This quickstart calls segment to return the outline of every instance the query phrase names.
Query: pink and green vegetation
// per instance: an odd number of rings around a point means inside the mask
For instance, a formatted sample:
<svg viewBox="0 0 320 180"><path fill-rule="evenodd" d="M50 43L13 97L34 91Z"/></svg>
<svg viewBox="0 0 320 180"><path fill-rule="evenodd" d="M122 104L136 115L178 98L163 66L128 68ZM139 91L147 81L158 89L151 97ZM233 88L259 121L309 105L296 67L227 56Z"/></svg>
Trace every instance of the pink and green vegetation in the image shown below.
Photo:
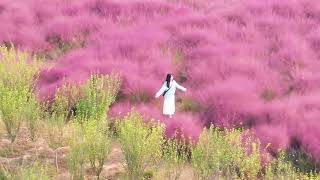
<svg viewBox="0 0 320 180"><path fill-rule="evenodd" d="M198 138L186 136L179 128L184 127L175 121L161 121L148 117L145 112L148 108L144 109L144 113L140 113L133 109L128 113L115 119L108 115L109 108L117 102L117 95L121 86L121 79L117 74L105 75L92 74L88 80L82 84L65 84L58 89L54 101L48 104L32 100L36 93L31 87L36 83L37 75L44 63L34 63L28 62L28 56L21 56L25 54L13 49L9 50L5 47L1 47L2 58L0 64L0 69L9 65L13 67L20 67L21 72L9 67L0 73L11 74L9 79L5 76L0 76L1 87L0 91L1 99L7 99L11 97L9 92L14 92L19 89L17 96L21 97L23 103L12 103L3 104L0 108L1 120L6 128L0 128L2 137L10 139L13 146L21 124L27 124L30 137L34 142L39 138L44 138L47 143L56 152L55 163L49 164L36 159L26 165L19 165L13 168L0 163L0 179L19 179L23 178L36 179L40 177L44 179L54 179L59 172L57 149L64 147L68 147L67 167L70 174L69 179L85 179L87 170L92 171L95 177L99 179L105 163L108 162L108 157L112 143L119 143L125 158L123 164L127 173L120 174L118 178L139 179L157 179L165 177L169 179L178 179L187 170L191 171L190 179L210 179L214 178L241 179L320 179L319 173L309 170L304 170L296 167L288 158L288 154L280 149L276 154L277 158L271 157L267 151L270 144L265 148L249 129L221 128L213 125L203 129ZM11 98L12 102L20 102L20 98ZM22 77L31 81L15 81ZM15 112L9 106L13 104L17 108ZM16 111L24 108L30 109L27 111ZM21 73L26 73L23 77Z"/></svg>
<svg viewBox="0 0 320 180"><path fill-rule="evenodd" d="M37 127L44 122L39 119L45 119L44 125L56 130L46 136L50 145L59 147L58 142L69 143L67 136L71 134L61 128L74 129L73 125L64 123L74 121L81 124L86 121L96 121L100 118L109 120L123 118L133 107L145 120L158 118L164 125L164 133L167 138L174 137L178 131L180 136L190 137L192 141L201 141L203 129L214 125L212 133L224 132L222 139L228 142L228 133L225 129L233 128L249 130L254 138L258 138L257 149L277 157L279 149L286 152L285 160L293 158L292 169L300 166L298 161L314 170L320 160L320 85L320 47L319 22L320 2L312 0L265 1L253 0L201 0L197 1L181 0L128 1L84 0L73 1L57 0L29 0L21 1L1 0L0 5L0 42L8 48L1 48L0 55L0 107L1 117L7 134L13 144L22 122L26 121L34 140L37 135ZM161 116L161 106L158 101L152 98L168 72L172 72L178 81L190 90L186 95L179 95L178 112L172 120ZM117 87L118 79L113 83L115 92L119 91L117 98L104 100L100 98L103 94L90 93L90 82L94 83L95 76L110 76L114 71L122 86ZM197 171L198 177L212 176L232 176L232 165L220 168L220 163L214 165L215 169ZM262 173L247 172L243 173L236 166L237 176L249 178ZM237 163L237 159L231 156L225 165ZM68 94L57 103L60 91ZM29 53L19 53L11 49L13 45L20 50ZM71 90L64 91L62 87L70 85ZM29 54L42 58L30 58ZM212 161L220 161L218 156ZM284 167L275 163L275 167Z"/></svg>

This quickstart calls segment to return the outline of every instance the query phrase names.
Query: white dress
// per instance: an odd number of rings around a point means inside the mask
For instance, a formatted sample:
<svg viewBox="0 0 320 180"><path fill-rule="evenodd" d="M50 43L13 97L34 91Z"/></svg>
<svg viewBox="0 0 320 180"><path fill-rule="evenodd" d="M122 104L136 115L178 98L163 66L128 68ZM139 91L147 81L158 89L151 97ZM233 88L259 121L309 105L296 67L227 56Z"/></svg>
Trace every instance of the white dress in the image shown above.
<svg viewBox="0 0 320 180"><path fill-rule="evenodd" d="M169 91L165 81L164 83L159 91L157 92L155 97L157 98L163 94L164 92L164 91L168 90L165 95L164 97L163 110L163 114L168 115L173 115L175 112L175 92L178 87L179 90L186 91L187 89L178 84L174 79L170 84L170 88Z"/></svg>

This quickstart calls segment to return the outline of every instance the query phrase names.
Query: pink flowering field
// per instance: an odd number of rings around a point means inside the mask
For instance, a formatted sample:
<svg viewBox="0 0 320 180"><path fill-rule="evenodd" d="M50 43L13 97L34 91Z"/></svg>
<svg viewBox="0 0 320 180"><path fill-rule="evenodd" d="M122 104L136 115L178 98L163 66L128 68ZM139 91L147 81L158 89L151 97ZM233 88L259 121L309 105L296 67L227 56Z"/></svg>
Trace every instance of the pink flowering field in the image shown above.
<svg viewBox="0 0 320 180"><path fill-rule="evenodd" d="M18 49L45 59L46 66L41 70L37 86L37 94L40 101L53 100L57 89L66 81L78 83L86 82L92 73L105 74L118 73L122 82L117 99L107 114L112 118L122 117L133 108L139 112L146 118L155 118L165 123L167 134L172 135L178 129L185 135L197 140L203 128L212 125L223 128L242 128L250 130L261 142L271 152L281 149L298 148L314 159L320 161L320 1L312 0L173 0L1 0L0 5L0 44L12 44ZM161 86L167 73L173 73L177 82L188 89L187 94L177 91L176 102L176 113L171 120L162 115L162 97L155 100L154 95Z"/></svg>

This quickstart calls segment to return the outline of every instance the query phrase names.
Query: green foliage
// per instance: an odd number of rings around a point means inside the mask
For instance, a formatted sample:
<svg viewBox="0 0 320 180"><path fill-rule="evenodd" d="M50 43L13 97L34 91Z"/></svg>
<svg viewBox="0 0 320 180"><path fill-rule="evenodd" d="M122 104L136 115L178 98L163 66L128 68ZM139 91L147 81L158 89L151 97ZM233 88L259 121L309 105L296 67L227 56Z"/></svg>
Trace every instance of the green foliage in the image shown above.
<svg viewBox="0 0 320 180"><path fill-rule="evenodd" d="M111 142L108 136L107 127L106 123L102 123L106 121L89 121L85 123L85 125L83 131L85 138L84 138L87 150L88 159L98 179L99 179L101 171L102 171L105 160L106 160L111 148Z"/></svg>
<svg viewBox="0 0 320 180"><path fill-rule="evenodd" d="M55 95L55 98L53 103L49 105L45 105L44 107L46 111L45 118L47 120L46 125L46 137L51 148L56 149L66 144L67 144L67 140L69 131L68 130L68 126L65 124L72 119L74 111L71 110L76 104L79 100L80 96L80 90L78 86L73 84L65 84L58 89Z"/></svg>
<svg viewBox="0 0 320 180"><path fill-rule="evenodd" d="M93 121L86 121L81 124L78 122L73 123L73 128L74 130L71 138L69 144L71 150L70 151L68 161L69 168L71 172L73 179L83 179L84 163L89 162L97 177L99 179L101 171L110 151L111 143L110 139L107 135L107 127L104 121L97 121L91 120Z"/></svg>
<svg viewBox="0 0 320 180"><path fill-rule="evenodd" d="M15 172L13 171L11 172L4 167L0 166L0 180L42 180L48 180L53 179L48 176L48 170L47 166L44 166L38 163L38 162L34 162L30 167L22 168L21 167Z"/></svg>
<svg viewBox="0 0 320 180"><path fill-rule="evenodd" d="M152 171L145 171L143 175L143 179L147 180L152 179L153 175L154 176Z"/></svg>
<svg viewBox="0 0 320 180"><path fill-rule="evenodd" d="M75 123L74 124L72 136L69 141L70 151L68 157L68 164L69 170L71 174L71 179L79 180L84 179L84 165L85 163L87 150L84 136L82 133L82 128L79 124Z"/></svg>
<svg viewBox="0 0 320 180"><path fill-rule="evenodd" d="M161 157L161 145L163 142L163 126L158 123L152 124L145 124L142 117L138 113L132 112L126 116L123 121L118 121L119 131L119 138L125 157L126 162L126 166L128 173L130 179L142 179L146 167L151 167L156 163L158 163Z"/></svg>
<svg viewBox="0 0 320 180"><path fill-rule="evenodd" d="M8 49L5 47L0 47L0 55L1 59L0 64L0 108L1 118L5 125L8 134L12 142L14 142L20 127L22 121L27 119L29 128L31 133L32 139L34 139L35 135L36 126L38 118L37 114L39 109L35 96L33 93L34 85L34 81L37 77L41 64L38 60L34 59L31 60L27 53L19 52L14 49L15 48Z"/></svg>
<svg viewBox="0 0 320 180"><path fill-rule="evenodd" d="M185 141L179 142L175 139L171 138L171 139L166 140L163 146L163 159L165 160L166 164L166 178L169 179L175 179L175 180L179 179L183 169L185 166L188 160L188 152L184 150L187 149L187 145Z"/></svg>
<svg viewBox="0 0 320 180"><path fill-rule="evenodd" d="M24 106L26 105L26 100L25 96L26 92L24 90L24 92L16 90L11 90L0 85L0 104L1 118L3 121L5 125L6 130L10 139L12 143L15 141L17 135L20 128L21 123L23 119L23 114L22 114Z"/></svg>
<svg viewBox="0 0 320 180"><path fill-rule="evenodd" d="M3 166L0 165L0 180L7 180L12 179L11 176L10 172Z"/></svg>
<svg viewBox="0 0 320 180"><path fill-rule="evenodd" d="M291 148L291 149L286 150L286 160L292 163L292 165L298 169L302 172L306 173L313 172L318 172L319 174L320 170L318 166L317 168L317 161L311 157L302 149Z"/></svg>
<svg viewBox="0 0 320 180"><path fill-rule="evenodd" d="M19 179L30 180L48 180L52 179L46 174L48 174L48 170L47 167L41 166L40 164L36 163L35 162L32 166L24 169L21 169L16 177L12 178L14 179L21 180Z"/></svg>
<svg viewBox="0 0 320 180"><path fill-rule="evenodd" d="M79 98L80 94L79 89L76 85L70 84L65 84L57 90L54 101L51 107L51 108L50 120L55 121L57 121L63 123L67 122L72 114L70 114L73 107L77 102Z"/></svg>
<svg viewBox="0 0 320 180"><path fill-rule="evenodd" d="M242 178L249 179L253 179L257 178L258 174L261 169L261 167L260 148L259 150L260 144L256 142L255 142L250 139L249 139L245 142L246 146L242 149L244 150L241 150L241 145L237 150L239 151L236 151L238 155L238 159L236 159L235 163L239 166L240 176ZM249 153L245 151L247 151L252 151Z"/></svg>
<svg viewBox="0 0 320 180"><path fill-rule="evenodd" d="M259 144L249 139L246 144L243 144L241 140L240 131L236 130L228 130L222 131L218 128L210 127L210 129L205 129L201 135L198 145L193 149L192 154L192 164L199 179L208 179L213 178L213 176L222 176L230 178L247 178L249 179L256 178L261 167L260 162L260 157Z"/></svg>
<svg viewBox="0 0 320 180"><path fill-rule="evenodd" d="M209 130L205 129L202 133L198 143L196 147L193 149L192 154L192 164L195 170L196 175L200 179L208 179L212 178L214 174L218 174L220 169L221 161L225 159L228 164L228 159L225 158L227 153L230 148L225 146L229 146L229 145L225 140L223 137L222 133L218 130L214 128L211 127Z"/></svg>
<svg viewBox="0 0 320 180"><path fill-rule="evenodd" d="M278 179L284 180L287 179L297 179L312 180L316 180L320 179L320 175L313 172L307 173L303 173L299 172L299 169L295 168L292 163L286 160L286 154L284 151L280 151L277 159L270 162L266 169L265 178L269 180Z"/></svg>
<svg viewBox="0 0 320 180"><path fill-rule="evenodd" d="M117 75L111 74L113 75L92 75L91 78L85 85L82 89L83 95L79 101L76 106L77 113L76 116L76 120L81 123L88 120L99 120L105 118L106 112L111 104L115 101L118 92L120 87L120 79Z"/></svg>
<svg viewBox="0 0 320 180"><path fill-rule="evenodd" d="M82 93L76 103L76 110L75 123L76 130L70 143L71 150L69 158L69 168L70 168L74 179L83 178L83 166L86 161L90 162L90 164L98 179L102 170L110 150L110 146L111 142L108 136L108 131L106 121L106 112L111 104L114 102L117 93L120 87L120 78L114 75L108 76L96 75L92 75L90 80L81 88L80 92Z"/></svg>
<svg viewBox="0 0 320 180"><path fill-rule="evenodd" d="M29 101L27 106L24 107L24 111L23 114L27 122L27 126L29 130L31 138L33 141L36 139L36 134L39 126L40 118L42 117L41 106L34 95L30 96L28 101Z"/></svg>

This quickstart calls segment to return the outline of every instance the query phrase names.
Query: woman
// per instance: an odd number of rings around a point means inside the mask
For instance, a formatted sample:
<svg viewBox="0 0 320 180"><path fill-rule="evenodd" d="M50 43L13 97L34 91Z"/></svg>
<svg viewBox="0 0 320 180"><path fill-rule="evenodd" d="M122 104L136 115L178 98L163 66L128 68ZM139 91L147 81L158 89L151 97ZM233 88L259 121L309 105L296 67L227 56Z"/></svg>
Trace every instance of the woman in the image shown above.
<svg viewBox="0 0 320 180"><path fill-rule="evenodd" d="M156 93L155 97L157 98L161 95L165 96L164 97L163 112L164 115L168 115L171 119L172 117L172 116L175 112L175 92L177 88L180 90L185 92L187 89L181 86L173 79L173 75L168 73L165 81L160 90Z"/></svg>

